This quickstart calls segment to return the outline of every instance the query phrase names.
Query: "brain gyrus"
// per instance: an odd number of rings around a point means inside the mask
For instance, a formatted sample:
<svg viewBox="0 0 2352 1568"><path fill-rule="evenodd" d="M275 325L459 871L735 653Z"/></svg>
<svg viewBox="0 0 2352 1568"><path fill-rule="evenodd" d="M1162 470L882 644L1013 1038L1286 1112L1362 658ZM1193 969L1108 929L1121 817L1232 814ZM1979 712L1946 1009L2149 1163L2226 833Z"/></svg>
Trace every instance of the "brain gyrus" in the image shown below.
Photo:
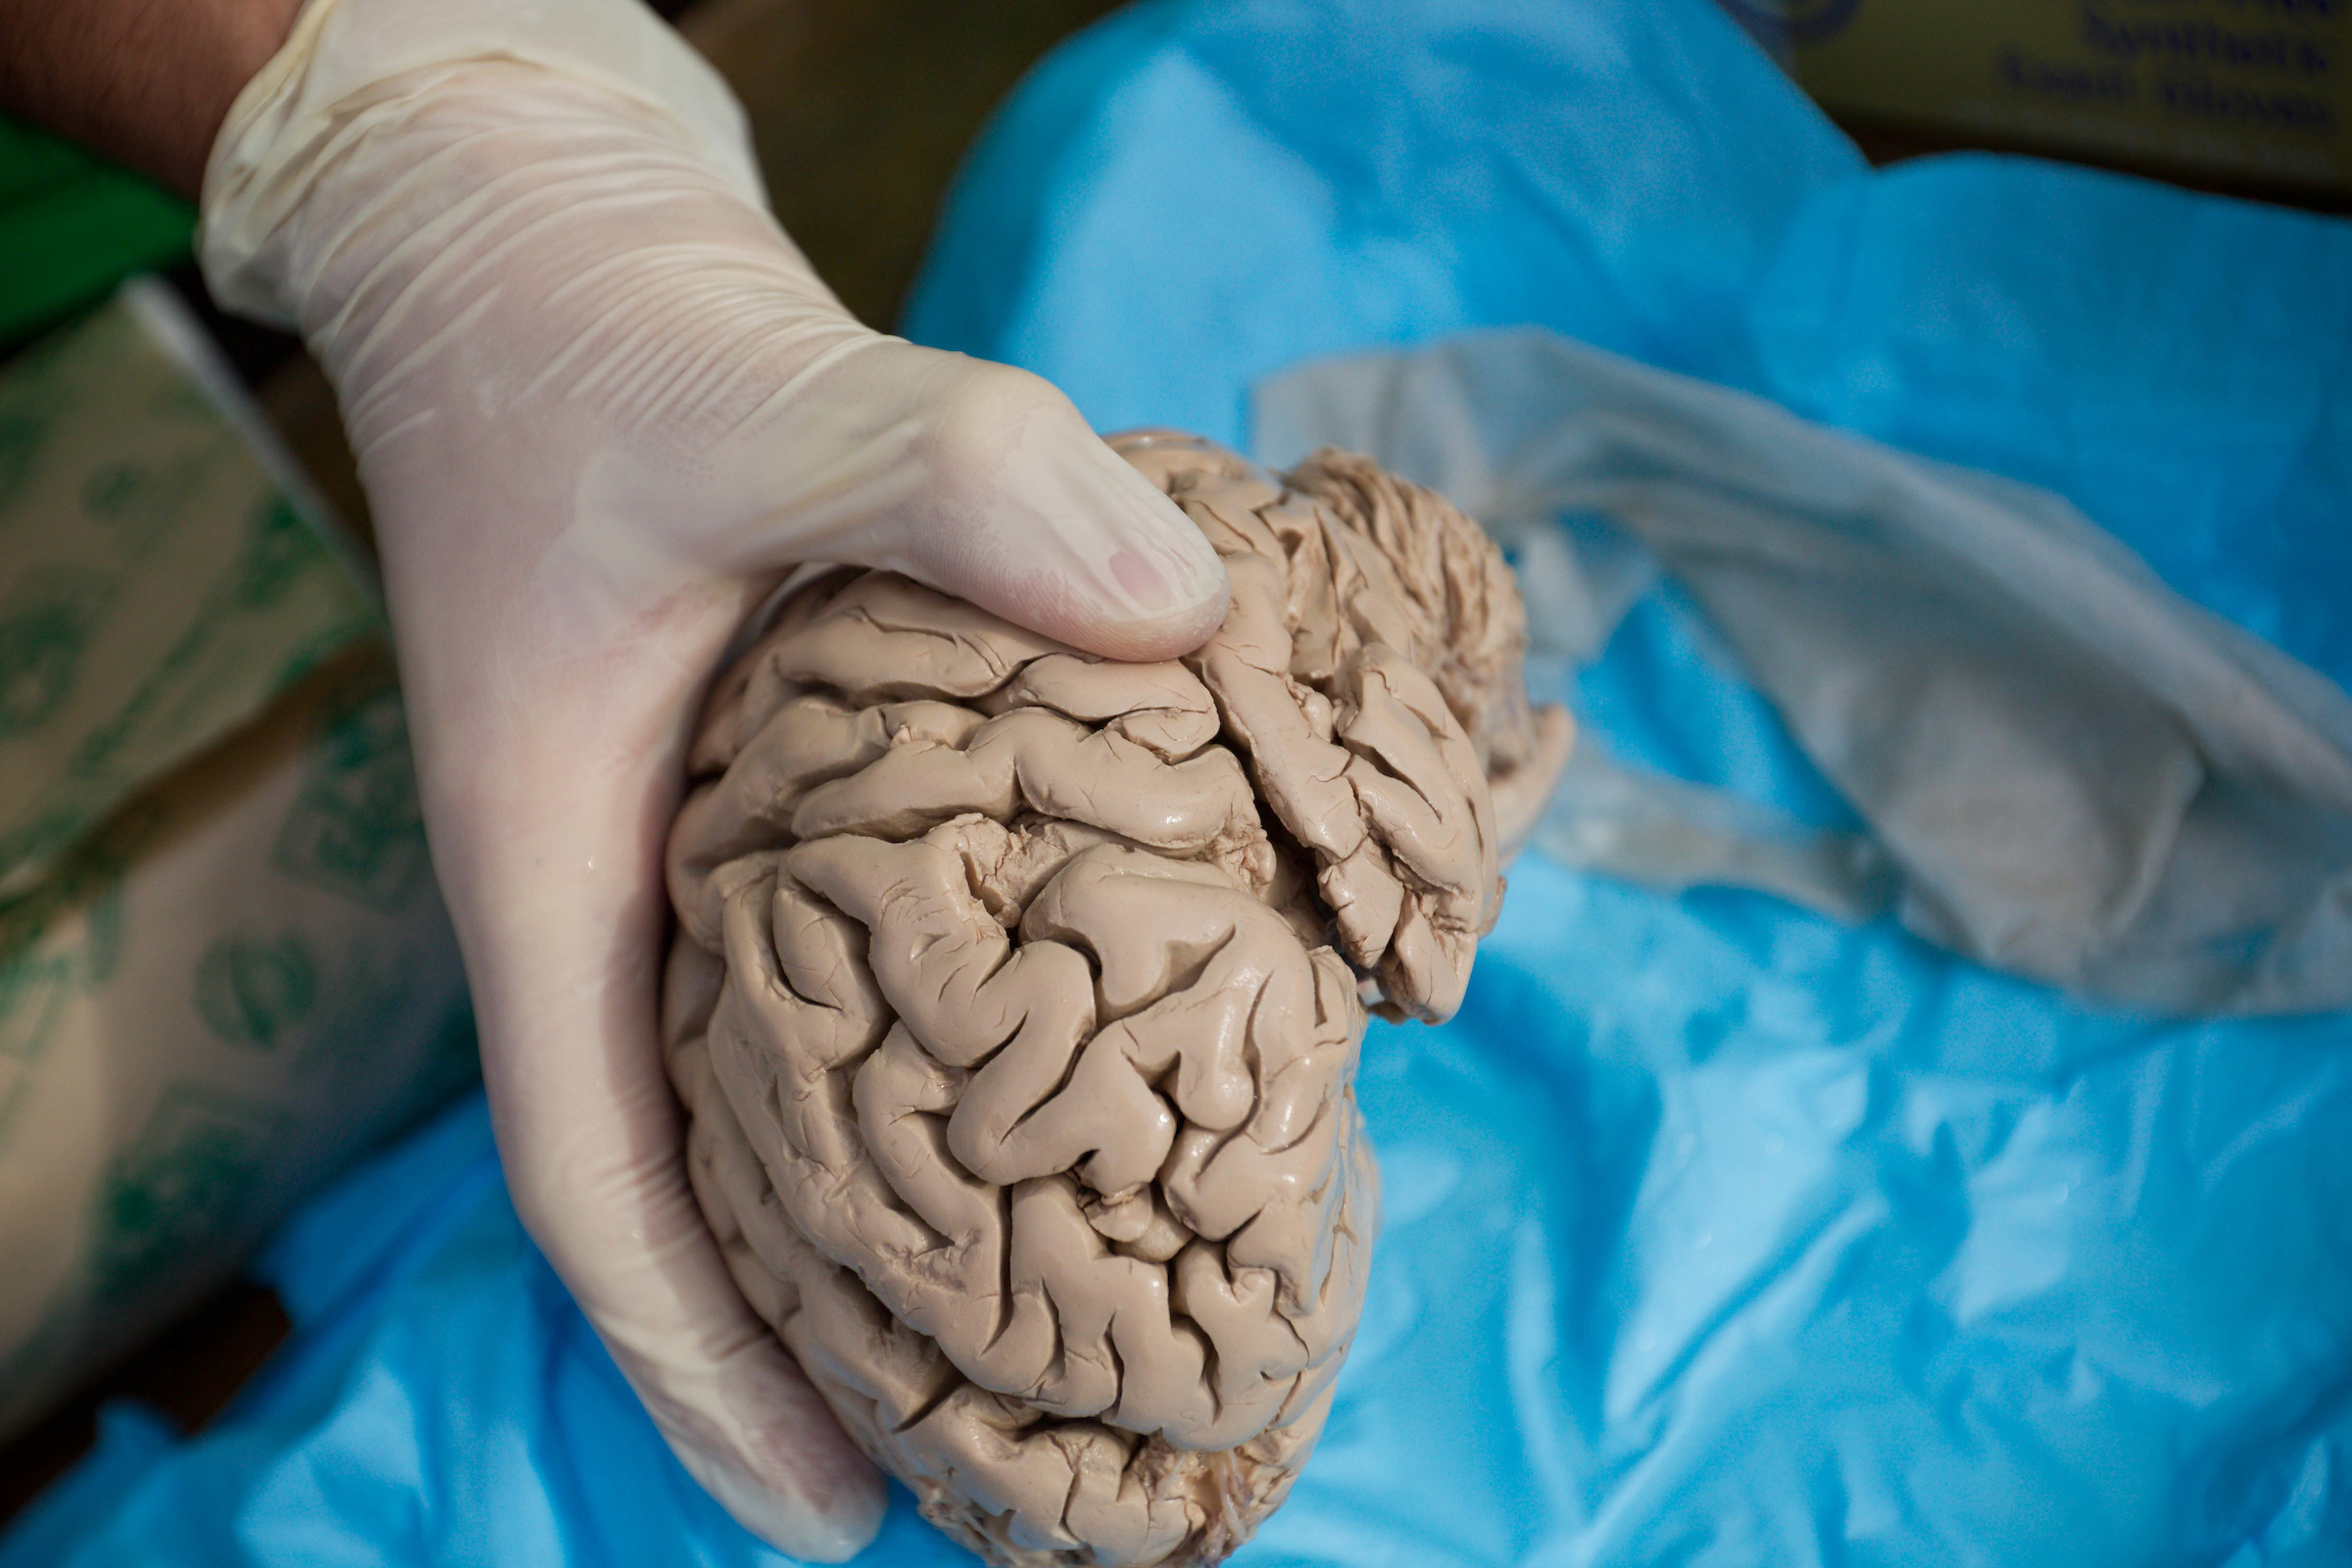
<svg viewBox="0 0 2352 1568"><path fill-rule="evenodd" d="M1198 439L1147 431L1112 442L1198 523L1228 564L1234 603L1218 635L1181 662L1097 662L889 572L835 571L799 587L708 701L667 859L677 925L663 998L669 1070L689 1115L694 1187L739 1284L868 1452L914 1490L925 1516L999 1564L1215 1563L1280 1503L1320 1430L1362 1302L1378 1178L1351 1089L1366 1008L1436 1021L1452 1013L1503 892L1497 866L1533 823L1571 741L1566 714L1525 701L1522 610L1506 564L1478 527L1438 498L1335 452L1277 479Z"/></svg>

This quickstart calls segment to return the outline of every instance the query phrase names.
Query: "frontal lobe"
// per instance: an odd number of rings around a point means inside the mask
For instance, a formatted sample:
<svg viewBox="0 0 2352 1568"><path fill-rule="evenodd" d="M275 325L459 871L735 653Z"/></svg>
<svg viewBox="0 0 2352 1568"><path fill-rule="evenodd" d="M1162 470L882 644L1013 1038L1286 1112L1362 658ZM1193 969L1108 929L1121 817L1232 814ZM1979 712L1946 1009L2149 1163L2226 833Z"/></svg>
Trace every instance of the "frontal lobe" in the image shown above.
<svg viewBox="0 0 2352 1568"><path fill-rule="evenodd" d="M679 925L663 1000L670 1072L688 1111L695 1189L740 1283L871 1454L914 1488L926 1515L1000 1563L1215 1562L1281 1500L1319 1429L1361 1304L1378 1184L1351 1090L1366 1003L1428 1017L1450 1011L1500 893L1494 778L1557 765L1566 726L1493 696L1497 681L1518 692L1516 599L1493 547L1446 508L1451 544L1359 492L1333 506L1189 438L1144 435L1125 454L1197 516L1235 575L1235 607L1218 638L1181 664L1097 662L889 573L839 571L801 588L712 693L693 755L697 782L673 828L667 863Z"/></svg>

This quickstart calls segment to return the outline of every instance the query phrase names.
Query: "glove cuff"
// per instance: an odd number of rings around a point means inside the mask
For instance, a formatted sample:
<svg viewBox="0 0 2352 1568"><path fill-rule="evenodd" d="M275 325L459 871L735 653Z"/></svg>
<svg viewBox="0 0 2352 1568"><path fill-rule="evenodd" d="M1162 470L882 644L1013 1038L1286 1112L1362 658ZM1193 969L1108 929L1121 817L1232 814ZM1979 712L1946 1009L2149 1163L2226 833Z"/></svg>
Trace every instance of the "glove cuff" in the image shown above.
<svg viewBox="0 0 2352 1568"><path fill-rule="evenodd" d="M743 111L719 74L639 0L307 0L284 45L238 94L210 152L202 189L197 252L208 286L221 308L273 325L296 327L307 279L301 276L291 232L318 176L368 133L374 108L421 95L468 65L497 62L532 66L620 96L674 124L682 142L748 200L764 210L766 202ZM316 255L328 248L309 235L301 250Z"/></svg>

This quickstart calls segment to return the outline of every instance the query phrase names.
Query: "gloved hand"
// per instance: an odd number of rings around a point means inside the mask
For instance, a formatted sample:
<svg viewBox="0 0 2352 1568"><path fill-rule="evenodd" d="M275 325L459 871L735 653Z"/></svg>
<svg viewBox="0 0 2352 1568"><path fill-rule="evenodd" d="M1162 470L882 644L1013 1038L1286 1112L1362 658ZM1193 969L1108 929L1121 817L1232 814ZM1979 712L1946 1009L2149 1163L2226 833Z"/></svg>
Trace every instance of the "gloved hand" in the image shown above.
<svg viewBox="0 0 2352 1568"><path fill-rule="evenodd" d="M311 0L286 46L236 101L206 171L201 253L210 286L225 307L299 326L335 384L376 523L435 860L465 947L502 1154L518 1210L689 1469L748 1527L801 1556L845 1557L871 1539L883 1487L731 1282L692 1197L655 1035L665 914L660 860L700 691L738 626L795 562L887 565L1097 654L1157 659L1191 649L1216 627L1227 600L1223 567L1188 520L1102 444L1058 392L1025 373L879 337L847 317L765 211L737 109L716 76L633 0Z"/></svg>

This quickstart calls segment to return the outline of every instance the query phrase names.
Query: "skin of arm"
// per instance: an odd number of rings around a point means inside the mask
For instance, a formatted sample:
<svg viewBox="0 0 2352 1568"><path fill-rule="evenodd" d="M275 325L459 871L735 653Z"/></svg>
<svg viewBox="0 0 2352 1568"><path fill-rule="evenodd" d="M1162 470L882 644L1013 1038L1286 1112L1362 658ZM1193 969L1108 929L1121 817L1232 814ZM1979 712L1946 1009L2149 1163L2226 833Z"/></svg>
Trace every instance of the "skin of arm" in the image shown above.
<svg viewBox="0 0 2352 1568"><path fill-rule="evenodd" d="M286 39L301 0L0 0L0 109L88 147L190 200L198 193L211 145L235 96Z"/></svg>

